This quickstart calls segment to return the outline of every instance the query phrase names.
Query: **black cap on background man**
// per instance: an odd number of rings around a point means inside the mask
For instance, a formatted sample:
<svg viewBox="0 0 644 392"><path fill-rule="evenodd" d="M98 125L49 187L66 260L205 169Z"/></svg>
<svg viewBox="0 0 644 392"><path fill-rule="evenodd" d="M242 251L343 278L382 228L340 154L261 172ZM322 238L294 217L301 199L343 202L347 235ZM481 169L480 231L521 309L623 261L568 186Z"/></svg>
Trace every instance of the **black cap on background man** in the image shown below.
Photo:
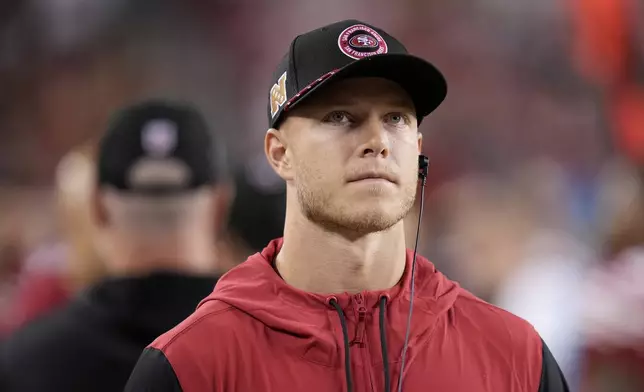
<svg viewBox="0 0 644 392"><path fill-rule="evenodd" d="M150 101L129 107L116 114L100 144L98 168L98 181L101 186L110 186L124 193L141 194L174 194L187 193L200 187L214 184L225 179L226 171L224 160L225 149L222 144L216 142L214 133L209 129L203 116L191 105L163 101Z"/></svg>

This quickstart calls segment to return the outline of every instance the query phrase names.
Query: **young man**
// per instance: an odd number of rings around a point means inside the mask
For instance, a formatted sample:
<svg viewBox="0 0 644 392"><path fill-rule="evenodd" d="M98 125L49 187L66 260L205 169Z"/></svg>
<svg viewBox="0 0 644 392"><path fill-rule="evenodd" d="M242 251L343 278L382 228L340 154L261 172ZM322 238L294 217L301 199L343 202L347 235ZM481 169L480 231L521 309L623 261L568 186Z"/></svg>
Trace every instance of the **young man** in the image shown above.
<svg viewBox="0 0 644 392"><path fill-rule="evenodd" d="M225 226L229 202L227 177L221 161L221 145L217 144L200 113L187 105L156 101L148 101L125 109L117 115L100 143L96 172L98 176L93 199L94 222L99 238L96 244L109 276L81 293L64 306L28 324L5 341L0 352L0 390L4 392L73 391L119 391L123 389L141 352L151 341L189 316L201 300L211 293L218 276L223 273L213 254L214 239Z"/></svg>
<svg viewBox="0 0 644 392"><path fill-rule="evenodd" d="M478 299L438 272L430 262L419 256L415 270L415 291L412 284L413 251L406 250L402 219L412 207L416 195L422 137L417 124L444 100L447 86L441 74L429 63L408 54L403 45L381 29L350 19L297 36L276 72L269 94L269 129L265 138L265 153L271 165L287 184L287 204L284 236L225 275L214 291L187 320L159 338L143 352L125 391L231 392L236 391L491 391L558 392L568 390L559 368L536 332L528 323ZM407 322L413 297L413 317Z"/></svg>

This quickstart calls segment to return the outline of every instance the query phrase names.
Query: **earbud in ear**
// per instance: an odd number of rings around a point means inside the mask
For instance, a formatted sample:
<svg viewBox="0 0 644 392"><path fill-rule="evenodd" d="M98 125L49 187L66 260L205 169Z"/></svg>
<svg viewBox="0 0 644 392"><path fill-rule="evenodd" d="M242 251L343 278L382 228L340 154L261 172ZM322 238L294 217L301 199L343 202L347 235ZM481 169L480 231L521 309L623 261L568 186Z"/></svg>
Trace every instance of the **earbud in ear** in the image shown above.
<svg viewBox="0 0 644 392"><path fill-rule="evenodd" d="M427 156L423 155L419 155L419 178L423 179L427 177L428 170L429 164L429 159Z"/></svg>

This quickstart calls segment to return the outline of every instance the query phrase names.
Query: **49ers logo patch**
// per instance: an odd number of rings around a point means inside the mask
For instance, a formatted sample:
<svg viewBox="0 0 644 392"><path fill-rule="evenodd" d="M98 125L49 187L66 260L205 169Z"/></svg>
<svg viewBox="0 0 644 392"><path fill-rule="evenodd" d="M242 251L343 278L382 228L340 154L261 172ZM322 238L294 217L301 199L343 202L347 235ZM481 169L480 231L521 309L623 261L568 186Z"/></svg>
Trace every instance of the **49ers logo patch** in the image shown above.
<svg viewBox="0 0 644 392"><path fill-rule="evenodd" d="M370 56L387 53L388 49L386 42L378 32L367 26L362 24L358 24L349 27L342 32L338 38L338 46L343 53L349 57L356 60Z"/></svg>

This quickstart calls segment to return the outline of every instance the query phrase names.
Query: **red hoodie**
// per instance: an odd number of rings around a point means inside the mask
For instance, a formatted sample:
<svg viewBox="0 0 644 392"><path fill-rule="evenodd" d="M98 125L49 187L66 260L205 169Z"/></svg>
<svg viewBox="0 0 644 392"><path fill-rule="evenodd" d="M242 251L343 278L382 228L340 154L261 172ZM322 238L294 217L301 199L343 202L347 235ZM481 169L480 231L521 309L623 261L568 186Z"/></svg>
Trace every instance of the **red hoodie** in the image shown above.
<svg viewBox="0 0 644 392"><path fill-rule="evenodd" d="M400 284L388 290L355 294L319 295L300 291L286 284L274 270L273 261L282 244L282 240L274 240L262 251L230 271L220 279L213 293L201 302L195 312L179 325L154 341L143 353L129 381L126 391L176 391L195 392L218 391L304 391L308 392L351 391L396 391L400 375L400 361L405 338L410 298L410 269L413 252L407 251L407 267ZM414 307L405 366L402 376L402 390L407 392L434 391L531 391L566 391L565 382L556 364L537 333L526 321L476 298L443 275L426 259L417 257Z"/></svg>

